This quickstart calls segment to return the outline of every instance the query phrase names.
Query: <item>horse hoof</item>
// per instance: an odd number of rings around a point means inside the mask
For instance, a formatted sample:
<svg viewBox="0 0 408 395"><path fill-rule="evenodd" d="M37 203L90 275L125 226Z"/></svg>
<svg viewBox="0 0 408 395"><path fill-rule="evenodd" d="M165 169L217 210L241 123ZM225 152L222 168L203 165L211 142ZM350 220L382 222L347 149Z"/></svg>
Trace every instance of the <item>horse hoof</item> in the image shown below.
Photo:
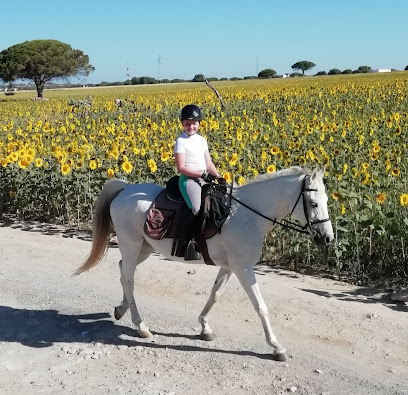
<svg viewBox="0 0 408 395"><path fill-rule="evenodd" d="M120 320L122 318L123 314L120 314L119 309L118 307L115 307L114 312L114 316L116 320Z"/></svg>
<svg viewBox="0 0 408 395"><path fill-rule="evenodd" d="M273 358L275 361L284 362L287 360L287 356L285 351L283 352L278 352L273 354Z"/></svg>
<svg viewBox="0 0 408 395"><path fill-rule="evenodd" d="M201 335L200 336L202 340L207 341L212 341L216 338L215 337L214 333L201 333Z"/></svg>
<svg viewBox="0 0 408 395"><path fill-rule="evenodd" d="M138 334L140 338L148 338L152 336L153 336L151 332L149 331L151 330L138 330Z"/></svg>

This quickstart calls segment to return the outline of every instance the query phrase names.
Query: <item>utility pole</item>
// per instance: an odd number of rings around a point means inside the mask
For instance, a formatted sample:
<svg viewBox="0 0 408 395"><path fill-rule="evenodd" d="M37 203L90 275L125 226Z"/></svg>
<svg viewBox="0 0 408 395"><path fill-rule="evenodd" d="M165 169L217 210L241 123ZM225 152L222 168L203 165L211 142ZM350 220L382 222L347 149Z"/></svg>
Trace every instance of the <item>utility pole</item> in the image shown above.
<svg viewBox="0 0 408 395"><path fill-rule="evenodd" d="M258 55L256 58L256 75L257 77L259 73L258 68Z"/></svg>
<svg viewBox="0 0 408 395"><path fill-rule="evenodd" d="M159 53L158 58L158 78L160 84L161 81L161 57Z"/></svg>

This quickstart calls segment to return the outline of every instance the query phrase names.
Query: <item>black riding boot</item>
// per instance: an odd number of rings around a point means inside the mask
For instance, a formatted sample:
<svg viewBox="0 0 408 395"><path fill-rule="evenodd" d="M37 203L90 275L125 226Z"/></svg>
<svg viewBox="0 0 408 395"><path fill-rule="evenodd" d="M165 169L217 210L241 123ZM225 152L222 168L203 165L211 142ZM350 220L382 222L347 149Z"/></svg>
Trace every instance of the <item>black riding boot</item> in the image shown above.
<svg viewBox="0 0 408 395"><path fill-rule="evenodd" d="M182 221L183 225L180 235L177 242L177 247L175 252L175 256L180 257L184 257L185 261L194 260L200 260L201 256L196 242L193 236L199 224L199 216L196 216L189 210Z"/></svg>

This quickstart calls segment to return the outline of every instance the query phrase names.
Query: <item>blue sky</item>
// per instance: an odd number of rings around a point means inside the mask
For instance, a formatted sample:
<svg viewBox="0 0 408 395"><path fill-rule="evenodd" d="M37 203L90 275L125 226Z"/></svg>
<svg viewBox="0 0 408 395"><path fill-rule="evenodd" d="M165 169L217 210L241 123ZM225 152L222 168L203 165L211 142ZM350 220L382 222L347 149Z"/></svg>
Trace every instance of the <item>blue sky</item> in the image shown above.
<svg viewBox="0 0 408 395"><path fill-rule="evenodd" d="M125 81L127 67L132 76L150 76L155 78L182 79L191 79L197 74L203 74L207 77L242 77L256 74L263 69L272 68L279 74L293 71L290 66L300 60L312 61L317 65L309 74L333 68L346 69L355 69L362 65L367 65L373 68L387 68L404 69L408 63L408 31L407 26L408 0L381 1L377 0L301 1L297 0L276 2L271 0L253 1L190 0L172 1L88 0L63 2L47 0L15 0L2 3L0 27L0 51L20 42L37 39L54 39L67 43L89 55L90 63L97 69L84 82L97 83L104 81Z"/></svg>

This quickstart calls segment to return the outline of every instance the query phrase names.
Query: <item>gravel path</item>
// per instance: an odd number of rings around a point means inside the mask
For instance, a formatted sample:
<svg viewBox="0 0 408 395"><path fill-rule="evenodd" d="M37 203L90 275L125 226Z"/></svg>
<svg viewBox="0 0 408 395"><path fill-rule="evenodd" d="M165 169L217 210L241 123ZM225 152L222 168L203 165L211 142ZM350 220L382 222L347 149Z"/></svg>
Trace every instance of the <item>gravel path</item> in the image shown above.
<svg viewBox="0 0 408 395"><path fill-rule="evenodd" d="M113 309L121 300L122 294L117 263L120 258L118 248L111 248L105 260L96 269L78 276L70 275L86 257L90 248L89 237L44 224L2 222L0 230L0 393L11 394L279 394L285 393L334 395L339 394L408 394L408 305L392 301L376 290L358 288L332 280L309 277L267 267L257 266L258 280L268 308L274 331L280 342L288 349L289 359L284 363L271 360L260 322L237 280L233 278L221 300L215 307L209 323L218 335L213 343L199 340L200 328L197 319L207 299L218 270L212 267L170 262L155 254L139 267L136 274L136 296L141 314L155 336L149 339L135 338L128 312L119 323L112 318Z"/></svg>

